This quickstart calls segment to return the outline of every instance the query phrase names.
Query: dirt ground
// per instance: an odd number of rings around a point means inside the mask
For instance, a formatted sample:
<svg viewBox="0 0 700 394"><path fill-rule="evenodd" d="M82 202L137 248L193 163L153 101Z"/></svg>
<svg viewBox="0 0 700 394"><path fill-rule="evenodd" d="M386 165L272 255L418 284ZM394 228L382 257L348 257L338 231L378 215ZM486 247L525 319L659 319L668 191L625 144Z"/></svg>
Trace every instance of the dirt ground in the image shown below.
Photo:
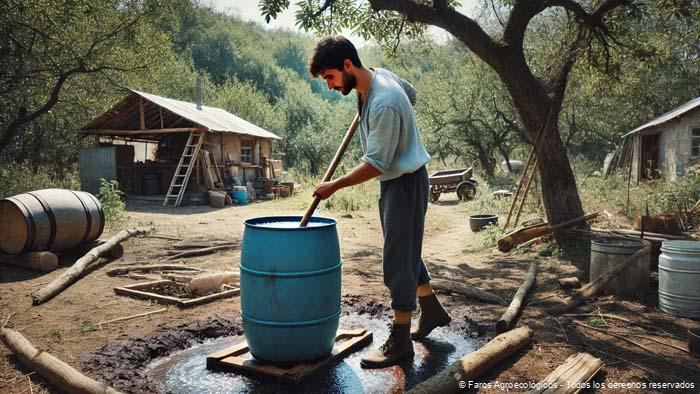
<svg viewBox="0 0 700 394"><path fill-rule="evenodd" d="M574 310L572 315L549 316L544 309L569 294L556 283L560 276L576 276L587 282L587 268L585 263L550 257L540 257L537 282L528 299L528 305L516 325L528 325L534 332L531 345L491 370L478 381L491 385L477 391L487 393L524 391L507 385L540 381L573 354L582 350L602 359L605 365L594 381L600 388L585 391L606 393L629 392L669 392L669 389L651 388L652 384L685 383L694 387L676 392L700 392L700 359L688 355L684 348L687 328L700 326L697 321L668 315L658 309L656 291L652 289L641 297L629 298L606 296ZM32 307L30 293L45 285L67 268L67 262L57 271L43 274L9 266L0 266L0 317L3 322L10 316L7 326L19 331L40 349L45 350L89 375L126 391L133 376L123 371L107 371L91 363L96 353L105 354L125 341L159 337L159 348L146 350L154 355L164 355L200 338L193 333L185 340L165 340L164 333L176 327L194 333L208 330L207 336L225 335L231 330L238 330L238 298L226 299L187 309L169 305L166 312L103 325L101 329L94 329L100 322L164 308L157 303L114 295L113 287L140 282L136 279L106 276L105 271L118 266L166 262L166 251L174 241L154 238L137 238L125 242L125 256L115 261L107 261L46 304ZM476 286L510 300L522 281L537 252L503 254L496 251L480 254L467 252L478 240L468 227L468 213L452 194L442 196L438 203L429 206L424 244L424 258L433 277L450 279ZM221 239L241 241L245 218L274 215L301 215L307 201L300 196L291 199L257 203L248 206L217 209L201 206L166 208L154 203L133 203L129 205L129 222L107 231L103 239L123 228L138 225L154 226L157 234L175 235L185 239ZM382 282L380 221L376 209L346 214L320 211L319 215L337 218L343 264L343 307L388 309L388 293ZM470 328L464 332L485 342L495 335L495 323L507 307L440 292L441 298L457 323ZM0 393L56 392L43 379L20 365L5 347L0 346ZM205 269L238 269L240 250L235 249L183 260L188 265ZM133 360L134 366L145 360Z"/></svg>

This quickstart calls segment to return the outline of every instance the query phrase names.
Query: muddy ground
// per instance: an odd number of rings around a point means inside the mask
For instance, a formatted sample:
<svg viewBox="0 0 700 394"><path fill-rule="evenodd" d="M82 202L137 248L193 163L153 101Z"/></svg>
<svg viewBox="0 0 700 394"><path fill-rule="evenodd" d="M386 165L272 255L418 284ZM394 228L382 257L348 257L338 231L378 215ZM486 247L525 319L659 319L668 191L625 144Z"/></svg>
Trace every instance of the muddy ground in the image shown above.
<svg viewBox="0 0 700 394"><path fill-rule="evenodd" d="M239 304L237 298L221 300L189 309L168 306L166 312L98 326L100 322L164 308L157 303L115 295L112 288L144 280L106 276L106 270L119 266L166 262L167 250L174 241L151 238L138 238L125 242L125 256L115 261L104 261L99 267L52 300L43 305L32 307L30 293L48 283L63 271L68 262L59 270L46 274L5 266L0 267L0 313L3 323L9 315L8 326L22 333L40 349L47 351L90 376L127 392L156 391L143 376L142 369L153 358L166 355L208 338L240 334ZM528 299L528 305L517 324L530 326L534 332L532 344L479 379L491 385L478 391L486 393L503 392L508 384L540 381L572 354L583 350L603 359L605 365L594 381L605 387L590 391L606 393L629 392L670 392L666 389L651 389L651 384L684 383L695 387L677 392L700 392L700 360L684 352L687 328L700 326L697 321L668 315L658 310L654 273L650 291L638 297L604 296L573 311L575 315L549 316L544 309L569 294L556 283L560 276L577 276L584 281L588 280L585 252L576 258L541 257L537 283ZM468 228L468 213L453 195L443 195L438 203L430 205L426 226L424 258L433 277L461 281L510 299L521 283L541 244L524 253L503 254L499 252L471 253L478 239ZM103 239L123 228L138 225L154 226L158 234L174 235L185 238L241 240L245 218L285 214L302 215L307 200L300 196L291 199L257 203L248 206L217 209L201 206L162 208L159 204L129 203L129 222L107 231ZM376 210L347 213L318 212L337 219L343 262L343 308L387 319L388 293L382 282L380 221ZM440 296L453 317L455 327L484 343L495 335L495 323L507 307L440 292ZM43 379L20 365L5 347L0 346L0 393L56 392ZM206 256L187 258L185 264L205 269L237 269L241 250L233 249ZM619 388L616 384L632 384L633 388Z"/></svg>

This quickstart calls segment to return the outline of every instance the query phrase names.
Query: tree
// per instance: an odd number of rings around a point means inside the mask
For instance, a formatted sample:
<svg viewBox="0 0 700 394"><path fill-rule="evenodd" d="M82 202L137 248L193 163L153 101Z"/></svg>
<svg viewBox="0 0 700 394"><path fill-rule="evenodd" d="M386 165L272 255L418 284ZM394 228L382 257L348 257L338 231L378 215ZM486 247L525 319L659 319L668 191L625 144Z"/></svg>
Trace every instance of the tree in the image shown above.
<svg viewBox="0 0 700 394"><path fill-rule="evenodd" d="M573 0L556 0L502 1L508 13L498 38L489 35L479 23L454 9L455 2L450 0L419 1L403 0L371 0L359 6L352 1L327 0L320 4L313 2L299 3L302 7L296 18L302 27L329 34L344 28L350 28L366 36L372 36L385 44L396 40L402 35L410 37L420 35L427 25L435 25L448 31L495 71L506 87L522 122L533 142L541 129L543 135L536 149L543 193L543 200L548 220L554 224L582 215L583 211L573 174L559 130L558 121L571 69L583 50L589 50L593 57L605 55L613 39L610 20L628 18L633 5L627 0L606 0L590 2L577 2ZM565 38L561 49L544 70L533 70L528 63L525 51L526 32L532 20L538 16L552 13L556 9L562 9L566 12ZM290 4L284 0L261 0L263 15L273 17Z"/></svg>

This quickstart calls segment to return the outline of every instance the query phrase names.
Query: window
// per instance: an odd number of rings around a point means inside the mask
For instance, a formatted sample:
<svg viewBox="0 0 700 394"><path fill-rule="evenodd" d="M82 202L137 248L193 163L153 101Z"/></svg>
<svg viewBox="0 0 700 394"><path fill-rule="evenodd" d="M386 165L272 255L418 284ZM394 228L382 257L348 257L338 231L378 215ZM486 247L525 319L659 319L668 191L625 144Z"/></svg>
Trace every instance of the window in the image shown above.
<svg viewBox="0 0 700 394"><path fill-rule="evenodd" d="M691 157L696 158L700 158L700 127L698 128L693 128L691 131Z"/></svg>
<svg viewBox="0 0 700 394"><path fill-rule="evenodd" d="M246 163L251 163L252 161L253 147L253 140L251 139L244 139L242 140L241 141L241 162Z"/></svg>

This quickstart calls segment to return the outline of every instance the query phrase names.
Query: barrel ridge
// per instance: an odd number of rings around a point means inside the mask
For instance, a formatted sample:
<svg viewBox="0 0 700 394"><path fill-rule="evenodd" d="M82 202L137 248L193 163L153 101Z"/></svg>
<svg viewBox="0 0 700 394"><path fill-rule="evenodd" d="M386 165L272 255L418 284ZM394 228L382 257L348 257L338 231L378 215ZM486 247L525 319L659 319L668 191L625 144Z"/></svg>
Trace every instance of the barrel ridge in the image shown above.
<svg viewBox="0 0 700 394"><path fill-rule="evenodd" d="M81 244L86 241L91 231L92 227L92 215L85 203L79 194L73 190L69 190L78 200L81 204L83 208L86 218L86 228L84 234L80 243Z"/></svg>
<svg viewBox="0 0 700 394"><path fill-rule="evenodd" d="M94 202L99 214L100 218L100 226L99 230L96 235L95 239L99 237L103 232L105 225L105 218L104 211L99 201L95 196L90 193L86 192L83 192Z"/></svg>
<svg viewBox="0 0 700 394"><path fill-rule="evenodd" d="M27 238L23 247L18 254L23 254L30 250L34 245L36 234L36 224L32 212L28 208L21 200L14 197L10 197L6 199L13 202L18 207L25 217L28 232L27 234Z"/></svg>
<svg viewBox="0 0 700 394"><path fill-rule="evenodd" d="M52 208L44 198L34 192L29 192L25 193L35 198L39 202L47 216L49 220L50 228L50 234L49 239L46 246L46 250L51 250L55 241L57 229L56 223L56 219Z"/></svg>

